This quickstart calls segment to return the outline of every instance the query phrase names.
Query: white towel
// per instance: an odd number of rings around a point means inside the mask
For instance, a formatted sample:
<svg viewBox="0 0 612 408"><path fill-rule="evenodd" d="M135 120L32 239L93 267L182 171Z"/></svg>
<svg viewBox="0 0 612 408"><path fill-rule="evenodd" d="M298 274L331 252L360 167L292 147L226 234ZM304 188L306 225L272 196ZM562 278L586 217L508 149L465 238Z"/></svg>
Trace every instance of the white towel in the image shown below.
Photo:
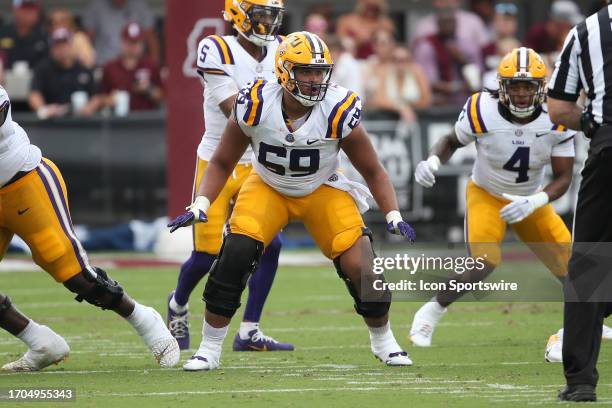
<svg viewBox="0 0 612 408"><path fill-rule="evenodd" d="M352 197L357 205L361 215L369 210L368 199L374 199L368 187L358 182L350 180L340 171L335 171L324 184L337 189L348 192Z"/></svg>

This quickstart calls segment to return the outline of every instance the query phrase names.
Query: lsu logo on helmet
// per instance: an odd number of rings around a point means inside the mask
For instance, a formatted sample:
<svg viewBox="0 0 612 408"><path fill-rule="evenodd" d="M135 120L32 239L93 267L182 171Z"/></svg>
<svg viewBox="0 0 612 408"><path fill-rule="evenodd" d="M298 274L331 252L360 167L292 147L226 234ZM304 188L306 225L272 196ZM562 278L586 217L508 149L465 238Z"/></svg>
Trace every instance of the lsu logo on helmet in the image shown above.
<svg viewBox="0 0 612 408"><path fill-rule="evenodd" d="M536 108L540 106L544 101L546 82L546 67L542 58L532 49L524 47L520 47L513 50L502 58L498 67L498 75L500 102L506 106L510 111L514 115L521 118L528 117L535 112ZM526 106L519 106L513 99L515 92L522 86L528 88L531 99L530 103Z"/></svg>
<svg viewBox="0 0 612 408"><path fill-rule="evenodd" d="M329 85L334 64L328 47L320 37L309 32L304 31L290 34L285 39L278 47L275 60L276 75L280 84L295 98L304 106L312 106L324 99ZM298 80L295 75L297 69L306 71L311 70L321 74L321 82Z"/></svg>

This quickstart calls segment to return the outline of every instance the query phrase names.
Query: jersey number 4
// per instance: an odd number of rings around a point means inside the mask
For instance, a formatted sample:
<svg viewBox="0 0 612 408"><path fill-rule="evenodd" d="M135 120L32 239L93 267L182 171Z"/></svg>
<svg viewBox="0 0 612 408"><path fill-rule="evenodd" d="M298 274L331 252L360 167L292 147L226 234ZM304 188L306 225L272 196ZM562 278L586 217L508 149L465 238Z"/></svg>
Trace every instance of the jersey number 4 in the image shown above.
<svg viewBox="0 0 612 408"><path fill-rule="evenodd" d="M529 179L528 173L529 167L529 163L530 147L518 147L510 159L504 164L503 168L506 170L516 172L518 173L515 183L520 183L527 182Z"/></svg>
<svg viewBox="0 0 612 408"><path fill-rule="evenodd" d="M320 153L318 149L294 149L289 152L289 169L297 174L291 174L291 177L301 177L311 175L318 171L320 163ZM284 147L271 145L261 142L259 148L258 161L269 170L279 175L283 176L287 173L284 166L280 164L268 161L268 153L281 158L287 158L288 150Z"/></svg>

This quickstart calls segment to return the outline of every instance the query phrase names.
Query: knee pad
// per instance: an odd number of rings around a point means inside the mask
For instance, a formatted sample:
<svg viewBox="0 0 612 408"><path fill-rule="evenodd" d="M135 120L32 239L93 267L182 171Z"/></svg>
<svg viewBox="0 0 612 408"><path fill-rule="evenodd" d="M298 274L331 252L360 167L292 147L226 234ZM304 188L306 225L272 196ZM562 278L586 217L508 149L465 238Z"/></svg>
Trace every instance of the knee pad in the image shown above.
<svg viewBox="0 0 612 408"><path fill-rule="evenodd" d="M344 282L350 294L354 300L354 307L357 313L362 316L368 318L378 318L383 316L388 313L390 306L392 294L388 289L374 293L374 288L368 291L372 298L366 302L361 299L365 297L361 288L356 288L354 283L350 279L342 270L340 261L340 257L336 257L333 261L335 267L338 275ZM373 241L372 234L368 228L364 228L362 235L368 237L371 243ZM384 277L380 275L377 277L384 282Z"/></svg>
<svg viewBox="0 0 612 408"><path fill-rule="evenodd" d="M10 299L8 295L5 295L5 299L0 304L0 319L3 319L6 312L11 308L12 304Z"/></svg>
<svg viewBox="0 0 612 408"><path fill-rule="evenodd" d="M78 294L74 299L81 303L84 300L91 304L104 310L109 309L113 309L117 307L121 301L124 293L123 289L119 284L119 283L111 279L105 271L95 266L95 277L89 270L84 270L82 273L86 280L93 284L89 290Z"/></svg>
<svg viewBox="0 0 612 408"><path fill-rule="evenodd" d="M362 296L359 295L360 291L354 284L347 275L343 273L340 263L340 257L338 257L333 261L338 275L344 282L350 294L353 298L355 311L360 315L367 318L378 318L383 316L389 311L391 300L391 292L387 289L376 295L377 299L374 301L362 301ZM379 279L384 281L384 277L380 275Z"/></svg>
<svg viewBox="0 0 612 408"><path fill-rule="evenodd" d="M245 235L231 233L226 236L218 256L210 270L209 278L204 289L203 299L206 303L206 308L213 313L230 318L232 317L240 306L240 299L249 277L256 268L263 251L263 243Z"/></svg>

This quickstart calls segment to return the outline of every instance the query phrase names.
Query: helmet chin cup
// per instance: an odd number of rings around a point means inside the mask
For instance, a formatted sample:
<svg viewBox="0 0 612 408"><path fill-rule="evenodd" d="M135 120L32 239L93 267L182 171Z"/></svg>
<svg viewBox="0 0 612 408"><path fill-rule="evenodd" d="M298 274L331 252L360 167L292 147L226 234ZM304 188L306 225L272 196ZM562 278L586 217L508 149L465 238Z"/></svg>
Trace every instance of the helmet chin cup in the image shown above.
<svg viewBox="0 0 612 408"><path fill-rule="evenodd" d="M530 116L534 113L536 109L536 108L535 104L527 108L518 108L511 103L513 102L509 102L509 104L508 108L514 117L515 116L521 118L526 118Z"/></svg>
<svg viewBox="0 0 612 408"><path fill-rule="evenodd" d="M241 36L250 42L260 47L263 47L267 45L271 42L275 40L275 36L266 36L269 38L265 39L263 38L252 33L252 32L248 34L248 35L239 30L236 30Z"/></svg>
<svg viewBox="0 0 612 408"><path fill-rule="evenodd" d="M311 107L315 105L320 102L320 100L316 100L306 99L298 90L298 93L291 93L292 96L302 105L306 107Z"/></svg>

